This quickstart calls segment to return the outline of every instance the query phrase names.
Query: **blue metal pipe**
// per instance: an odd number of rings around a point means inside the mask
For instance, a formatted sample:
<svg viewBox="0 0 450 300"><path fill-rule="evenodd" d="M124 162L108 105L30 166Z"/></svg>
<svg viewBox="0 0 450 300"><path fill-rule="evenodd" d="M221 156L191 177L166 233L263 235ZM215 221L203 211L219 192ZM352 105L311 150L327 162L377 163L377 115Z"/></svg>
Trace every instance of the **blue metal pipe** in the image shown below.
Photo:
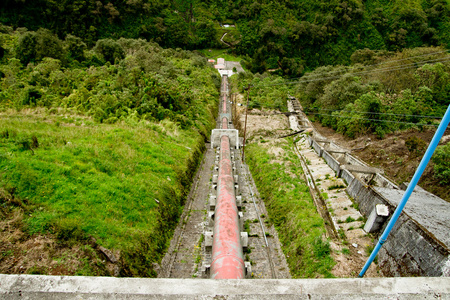
<svg viewBox="0 0 450 300"><path fill-rule="evenodd" d="M400 202L387 226L384 231L377 244L360 273L358 277L362 278L372 262L375 258L378 252L386 240L411 195L426 167L439 142L443 135L450 121L450 104L433 138L420 163Z"/></svg>

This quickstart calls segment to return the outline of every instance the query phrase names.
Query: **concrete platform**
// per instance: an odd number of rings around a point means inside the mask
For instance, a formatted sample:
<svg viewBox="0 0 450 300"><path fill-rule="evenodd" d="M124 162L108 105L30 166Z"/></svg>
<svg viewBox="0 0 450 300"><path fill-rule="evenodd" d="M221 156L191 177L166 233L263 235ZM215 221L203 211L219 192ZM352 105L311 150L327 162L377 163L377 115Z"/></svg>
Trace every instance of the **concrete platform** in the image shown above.
<svg viewBox="0 0 450 300"><path fill-rule="evenodd" d="M135 278L51 276L29 275L0 275L0 298L8 300L17 299L158 299L292 299L437 299L450 299L450 278L442 277L432 278L428 277L414 278L385 278L313 279L229 280L193 279L157 279Z"/></svg>
<svg viewBox="0 0 450 300"><path fill-rule="evenodd" d="M237 149L240 147L239 142L239 135L238 130L234 129L213 129L211 135L211 149L220 146L220 140L223 135L227 135L229 138L231 147Z"/></svg>

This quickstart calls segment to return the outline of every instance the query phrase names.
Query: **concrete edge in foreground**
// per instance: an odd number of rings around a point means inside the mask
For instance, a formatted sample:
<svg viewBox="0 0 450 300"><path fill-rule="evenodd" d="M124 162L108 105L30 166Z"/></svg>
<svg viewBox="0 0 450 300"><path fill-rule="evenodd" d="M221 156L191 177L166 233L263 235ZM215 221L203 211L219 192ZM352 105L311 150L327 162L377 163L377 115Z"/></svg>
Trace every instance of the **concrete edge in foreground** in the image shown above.
<svg viewBox="0 0 450 300"><path fill-rule="evenodd" d="M450 299L450 277L367 278L361 279L356 278L338 279L279 279L230 280L192 279L164 279L66 276L18 275L6 275L0 274L0 299L150 299L160 298L169 299L265 299L269 298L294 299L335 299L339 298L358 299Z"/></svg>

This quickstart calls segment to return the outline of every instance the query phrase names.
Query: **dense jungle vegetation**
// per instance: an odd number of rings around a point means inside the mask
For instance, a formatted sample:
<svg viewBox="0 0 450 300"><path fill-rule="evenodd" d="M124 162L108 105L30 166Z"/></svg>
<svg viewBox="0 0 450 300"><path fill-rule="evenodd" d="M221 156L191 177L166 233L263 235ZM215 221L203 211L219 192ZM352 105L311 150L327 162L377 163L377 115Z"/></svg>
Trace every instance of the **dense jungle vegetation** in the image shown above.
<svg viewBox="0 0 450 300"><path fill-rule="evenodd" d="M247 65L254 72L262 72L268 69L280 69L281 73L290 76L297 76L308 70L325 65L350 64L350 55L358 49L386 50L390 51L423 46L450 46L450 27L449 4L447 0L397 0L393 1L377 0L364 1L354 0L347 1L337 0L328 1L294 0L275 1L271 0L206 1L190 0L86 0L64 1L42 0L5 0L0 3L0 23L15 27L24 27L35 31L42 27L51 30L63 39L68 34L79 37L89 46L93 46L99 38L140 38L156 42L165 47L193 49L222 46L219 40L223 32L228 32L225 41L231 45L236 54L247 55ZM226 29L219 26L226 23L236 25L235 28Z"/></svg>
<svg viewBox="0 0 450 300"><path fill-rule="evenodd" d="M156 276L151 265L159 260L165 249L176 224L198 163L202 156L205 140L213 126L219 97L220 77L212 66L207 65L205 58L186 50L163 49L156 43L132 39L101 39L91 49L80 39L69 35L63 41L46 29L21 32L3 26L0 36L6 53L0 62L0 214L3 223L21 212L24 216L14 225L25 233L19 238L3 233L2 238L0 266L3 272L10 272L15 268L4 269L3 263L22 254L15 245L40 235L55 237L59 244L48 251L54 254L60 247L82 247L83 259L79 265L69 262L75 251L51 258L50 262L59 262L53 266L37 260L21 269L12 272L46 274L119 275L107 270L105 260L92 258L99 246L120 252L120 275L125 276ZM2 223L2 231L12 227ZM71 270L61 271L61 265Z"/></svg>
<svg viewBox="0 0 450 300"><path fill-rule="evenodd" d="M409 130L423 131L436 129L443 115L450 104L450 56L447 50L439 47L419 47L398 52L363 49L355 51L350 57L352 64L347 66L339 65L322 66L294 80L288 80L278 75L268 73L258 74L242 73L231 79L236 87L236 92L247 93L245 89L250 84L249 108L259 108L287 110L285 98L289 94L298 98L309 118L335 130L351 138L355 138L372 133L378 138L382 138L389 134ZM445 187L450 181L450 144L443 143L437 149L432 159L434 164L433 183ZM418 137L406 142L411 158L417 159L426 149L426 142ZM440 197L447 198L446 193L441 193Z"/></svg>

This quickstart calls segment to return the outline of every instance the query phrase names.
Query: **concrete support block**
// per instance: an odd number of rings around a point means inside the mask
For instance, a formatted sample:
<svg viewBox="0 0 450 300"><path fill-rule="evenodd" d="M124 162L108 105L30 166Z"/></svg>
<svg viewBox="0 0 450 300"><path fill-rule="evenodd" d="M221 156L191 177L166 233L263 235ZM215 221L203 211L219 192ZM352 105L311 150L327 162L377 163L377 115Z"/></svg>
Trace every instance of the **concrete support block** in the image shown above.
<svg viewBox="0 0 450 300"><path fill-rule="evenodd" d="M215 184L217 184L218 180L218 175L213 175L212 178L212 182Z"/></svg>
<svg viewBox="0 0 450 300"><path fill-rule="evenodd" d="M238 175L234 175L234 182L237 183L238 183Z"/></svg>
<svg viewBox="0 0 450 300"><path fill-rule="evenodd" d="M231 120L231 113L221 113L219 117L219 120L222 120L223 118L227 118L227 120ZM230 122L229 123L230 125Z"/></svg>
<svg viewBox="0 0 450 300"><path fill-rule="evenodd" d="M203 263L202 266L202 278L210 278L210 264Z"/></svg>
<svg viewBox="0 0 450 300"><path fill-rule="evenodd" d="M243 216L243 212L238 212L239 222L239 228L241 232L243 229L244 222L243 218L244 220Z"/></svg>
<svg viewBox="0 0 450 300"><path fill-rule="evenodd" d="M236 204L239 210L242 208L242 196L236 196Z"/></svg>
<svg viewBox="0 0 450 300"><path fill-rule="evenodd" d="M237 184L235 184L235 194L238 195L240 194L239 189L239 185Z"/></svg>
<svg viewBox="0 0 450 300"><path fill-rule="evenodd" d="M370 214L368 219L364 227L364 231L370 233L378 231L382 226L386 219L388 218L389 214L389 207L383 204L377 204Z"/></svg>
<svg viewBox="0 0 450 300"><path fill-rule="evenodd" d="M250 279L252 278L252 274L251 263L249 262L244 262L245 268L245 277L246 279Z"/></svg>
<svg viewBox="0 0 450 300"><path fill-rule="evenodd" d="M210 211L214 211L215 210L216 200L217 197L213 195L210 195L209 200L209 209Z"/></svg>
<svg viewBox="0 0 450 300"><path fill-rule="evenodd" d="M212 184L212 188L213 190L217 190L217 184Z"/></svg>
<svg viewBox="0 0 450 300"><path fill-rule="evenodd" d="M208 225L212 227L214 226L214 211L209 211L208 214Z"/></svg>
<svg viewBox="0 0 450 300"><path fill-rule="evenodd" d="M241 244L244 250L248 248L248 233L246 232L241 232L240 235L241 240Z"/></svg>
<svg viewBox="0 0 450 300"><path fill-rule="evenodd" d="M205 235L205 241L204 239L205 245L205 250L208 251L212 251L213 239L213 232L211 231L206 231L204 235Z"/></svg>
<svg viewBox="0 0 450 300"><path fill-rule="evenodd" d="M369 174L376 174L378 173L383 174L384 172L383 170L376 168L358 165L350 165L346 164L348 165L341 165L341 169L343 169L347 170L351 172Z"/></svg>

